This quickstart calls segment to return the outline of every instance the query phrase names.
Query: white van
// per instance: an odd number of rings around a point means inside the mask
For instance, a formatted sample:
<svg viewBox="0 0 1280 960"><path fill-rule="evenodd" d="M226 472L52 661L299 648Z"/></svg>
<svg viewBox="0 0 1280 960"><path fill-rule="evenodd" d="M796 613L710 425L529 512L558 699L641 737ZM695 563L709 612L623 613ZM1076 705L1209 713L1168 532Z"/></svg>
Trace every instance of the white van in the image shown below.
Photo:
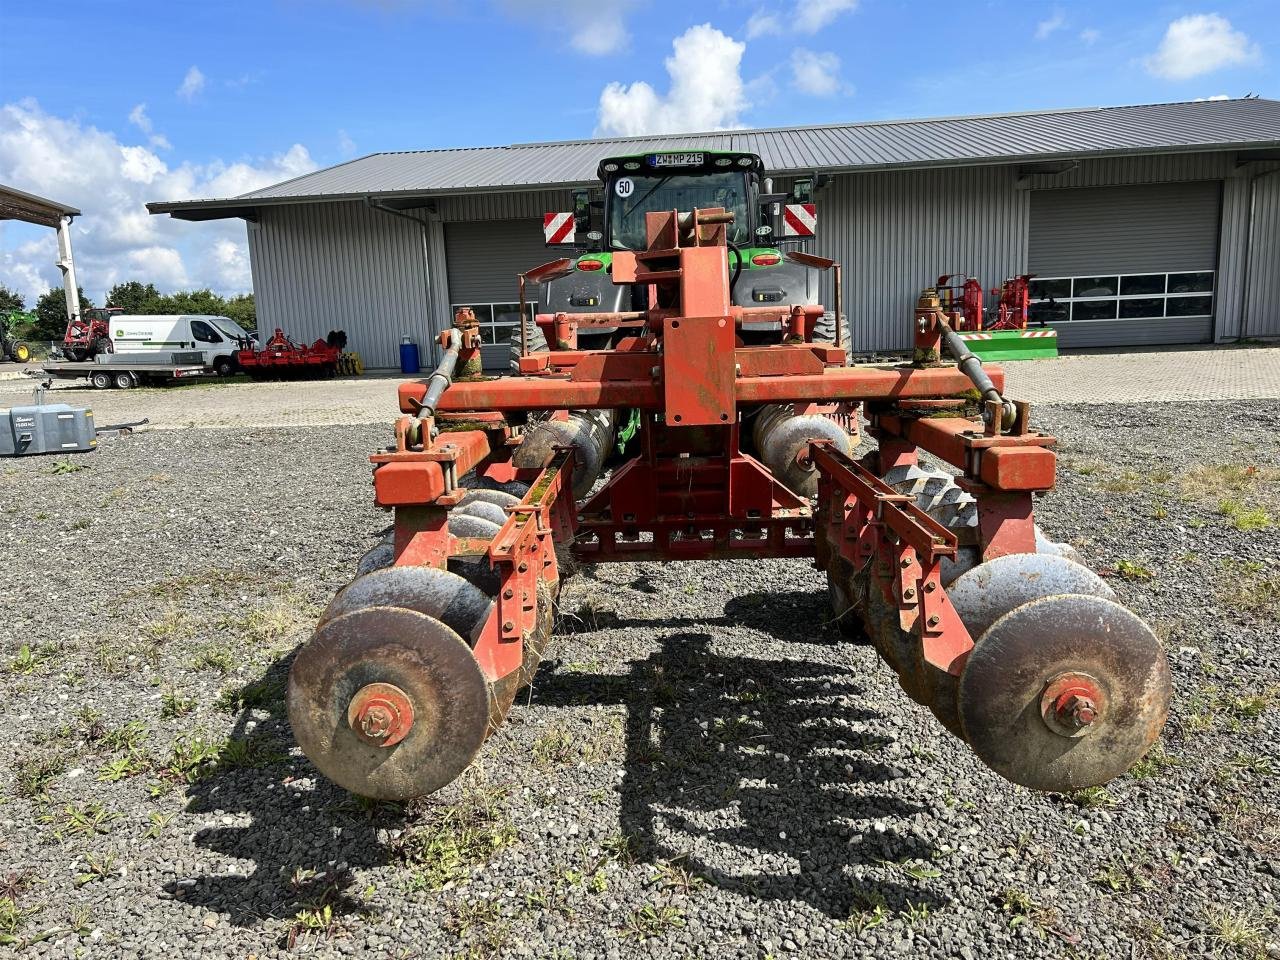
<svg viewBox="0 0 1280 960"><path fill-rule="evenodd" d="M115 353L178 352L199 352L203 354L205 366L222 377L236 372L236 352L247 344L249 333L227 317L208 315L134 315L118 314L110 318L110 337Z"/></svg>

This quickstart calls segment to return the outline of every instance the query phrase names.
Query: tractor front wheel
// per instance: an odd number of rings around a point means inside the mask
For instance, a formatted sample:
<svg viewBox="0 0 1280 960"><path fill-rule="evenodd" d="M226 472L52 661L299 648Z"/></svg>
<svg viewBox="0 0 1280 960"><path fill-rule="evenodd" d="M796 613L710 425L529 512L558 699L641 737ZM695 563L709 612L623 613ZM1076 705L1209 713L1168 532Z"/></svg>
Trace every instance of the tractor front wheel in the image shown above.
<svg viewBox="0 0 1280 960"><path fill-rule="evenodd" d="M9 354L13 361L17 363L27 363L31 358L31 353L29 345L24 342L18 341L10 343Z"/></svg>

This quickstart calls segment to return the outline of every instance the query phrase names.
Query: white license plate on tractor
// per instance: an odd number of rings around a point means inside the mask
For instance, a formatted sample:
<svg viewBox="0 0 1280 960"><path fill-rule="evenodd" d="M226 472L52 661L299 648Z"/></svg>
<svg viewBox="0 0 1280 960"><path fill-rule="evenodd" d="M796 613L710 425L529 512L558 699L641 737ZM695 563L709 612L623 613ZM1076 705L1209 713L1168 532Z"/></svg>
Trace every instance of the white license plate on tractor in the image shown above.
<svg viewBox="0 0 1280 960"><path fill-rule="evenodd" d="M654 154L651 164L656 167L679 166L693 166L702 165L704 161L704 153L682 153Z"/></svg>

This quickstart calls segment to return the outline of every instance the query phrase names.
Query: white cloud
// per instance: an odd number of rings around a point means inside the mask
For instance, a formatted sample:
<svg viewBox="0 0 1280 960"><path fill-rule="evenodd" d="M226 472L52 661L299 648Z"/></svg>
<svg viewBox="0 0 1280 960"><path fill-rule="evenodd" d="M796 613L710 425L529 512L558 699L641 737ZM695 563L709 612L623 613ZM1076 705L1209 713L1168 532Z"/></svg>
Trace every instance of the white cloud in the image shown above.
<svg viewBox="0 0 1280 960"><path fill-rule="evenodd" d="M338 142L339 152L344 156L349 157L353 155L357 152L357 145L354 140L350 137L345 129L338 130Z"/></svg>
<svg viewBox="0 0 1280 960"><path fill-rule="evenodd" d="M1101 32L1093 28L1086 28L1080 32L1079 37L1086 45L1091 45L1097 42L1101 36Z"/></svg>
<svg viewBox="0 0 1280 960"><path fill-rule="evenodd" d="M98 303L113 284L130 278L155 283L165 292L184 287L209 287L225 295L247 291L250 286L244 224L239 219L195 224L147 213L146 201L232 196L311 171L316 166L305 147L296 143L282 154L265 159L170 165L146 145L126 142L121 136L44 112L37 102L29 99L0 106L0 182L75 206L83 211L72 226L78 277L88 294ZM22 292L29 304L59 280L53 231L16 225L1 235L0 282ZM136 109L129 120L143 134L148 133L138 121L146 115Z"/></svg>
<svg viewBox="0 0 1280 960"><path fill-rule="evenodd" d="M833 52L817 52L798 47L792 53L790 64L793 84L801 92L815 96L828 97L849 90L840 77L841 59Z"/></svg>
<svg viewBox="0 0 1280 960"><path fill-rule="evenodd" d="M183 80L176 92L179 97L186 100L191 100L205 88L206 78L196 65L192 65L185 75Z"/></svg>
<svg viewBox="0 0 1280 960"><path fill-rule="evenodd" d="M1154 54L1145 60L1146 69L1155 76L1170 80L1183 80L1209 73L1225 67L1253 62L1259 58L1259 48L1242 32L1234 30L1228 20L1216 14L1199 14L1182 17L1170 23L1160 45Z"/></svg>
<svg viewBox="0 0 1280 960"><path fill-rule="evenodd" d="M1038 22L1034 35L1036 40L1045 40L1065 25L1066 21L1064 14L1059 10L1055 10L1049 18Z"/></svg>
<svg viewBox="0 0 1280 960"><path fill-rule="evenodd" d="M637 0L515 0L503 0L503 4L509 11L529 19L555 24L558 30L569 25L569 43L575 50L590 56L602 56L615 53L625 48L629 40L626 19Z"/></svg>
<svg viewBox="0 0 1280 960"><path fill-rule="evenodd" d="M146 111L147 105L139 102L130 112L128 116L129 122L148 135L148 142L154 147L162 149L171 149L171 144L165 136L154 131L152 122Z"/></svg>
<svg viewBox="0 0 1280 960"><path fill-rule="evenodd" d="M749 17L746 26L746 39L751 40L763 36L780 34L782 30L782 25L777 15L763 10L758 10Z"/></svg>
<svg viewBox="0 0 1280 960"><path fill-rule="evenodd" d="M1199 102L1222 101L1231 99L1228 94L1219 94L1206 97L1200 97L1194 98L1194 102Z"/></svg>
<svg viewBox="0 0 1280 960"><path fill-rule="evenodd" d="M815 34L829 25L842 14L856 9L859 0L796 0L792 20L792 24L797 32L808 34Z"/></svg>
<svg viewBox="0 0 1280 960"><path fill-rule="evenodd" d="M737 126L742 112L748 105L740 70L745 43L734 40L706 23L691 27L673 41L673 54L664 61L671 84L666 95L660 95L645 81L628 84L610 82L600 94L597 130L600 134L631 136L656 133L703 131Z"/></svg>

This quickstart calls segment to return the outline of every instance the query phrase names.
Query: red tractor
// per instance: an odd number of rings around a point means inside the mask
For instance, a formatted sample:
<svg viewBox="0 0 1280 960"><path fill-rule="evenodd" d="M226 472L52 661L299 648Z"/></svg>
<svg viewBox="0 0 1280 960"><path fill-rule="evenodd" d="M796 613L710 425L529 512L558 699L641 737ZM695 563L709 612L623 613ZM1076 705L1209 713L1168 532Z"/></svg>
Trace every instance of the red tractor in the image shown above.
<svg viewBox="0 0 1280 960"><path fill-rule="evenodd" d="M86 309L79 318L69 321L62 345L62 352L67 359L78 362L86 361L101 353L114 352L110 334L110 321L113 316L124 313L122 307L108 306L107 307Z"/></svg>

